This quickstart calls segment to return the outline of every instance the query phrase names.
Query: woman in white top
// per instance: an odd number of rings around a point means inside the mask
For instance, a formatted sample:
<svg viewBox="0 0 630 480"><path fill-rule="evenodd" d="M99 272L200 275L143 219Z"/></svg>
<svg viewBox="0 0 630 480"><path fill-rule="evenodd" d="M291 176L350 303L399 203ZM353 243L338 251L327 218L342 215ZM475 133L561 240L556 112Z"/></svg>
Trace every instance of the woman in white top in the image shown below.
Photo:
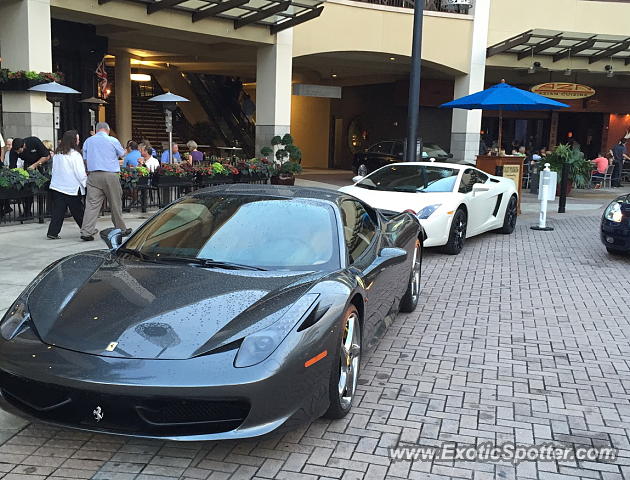
<svg viewBox="0 0 630 480"><path fill-rule="evenodd" d="M53 158L52 174L50 188L52 195L52 216L47 235L47 239L59 239L59 233L62 227L67 207L69 209L77 225L81 227L83 221L84 207L82 200L86 188L87 176L83 159L78 150L79 135L76 130L70 130L65 133Z"/></svg>

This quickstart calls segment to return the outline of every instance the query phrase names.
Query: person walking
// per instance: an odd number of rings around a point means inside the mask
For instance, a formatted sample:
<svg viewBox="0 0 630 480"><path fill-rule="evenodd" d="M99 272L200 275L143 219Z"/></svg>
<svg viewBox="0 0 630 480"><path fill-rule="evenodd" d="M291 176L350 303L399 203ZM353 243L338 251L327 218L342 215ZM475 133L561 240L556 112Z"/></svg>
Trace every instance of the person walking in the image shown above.
<svg viewBox="0 0 630 480"><path fill-rule="evenodd" d="M52 172L49 190L52 194L51 220L46 237L52 240L60 239L59 234L61 230L67 209L69 209L77 225L81 228L84 216L84 207L81 196L85 194L87 179L83 159L78 150L79 136L76 130L70 130L64 134L52 161Z"/></svg>
<svg viewBox="0 0 630 480"><path fill-rule="evenodd" d="M626 138L621 138L618 143L611 149L611 153L613 157L614 168L611 181L611 186L616 188L621 186L621 178L624 160L630 160L630 156L626 154Z"/></svg>
<svg viewBox="0 0 630 480"><path fill-rule="evenodd" d="M109 135L110 127L106 122L99 122L96 126L96 133L85 141L83 147L83 153L86 161L88 173L87 186L86 207L80 235L83 241L92 241L97 232L96 222L104 201L108 201L110 208L112 221L115 227L122 230L125 237L131 233L131 229L127 229L122 214L122 190L119 177L120 168L119 157L123 156L125 151L117 139Z"/></svg>

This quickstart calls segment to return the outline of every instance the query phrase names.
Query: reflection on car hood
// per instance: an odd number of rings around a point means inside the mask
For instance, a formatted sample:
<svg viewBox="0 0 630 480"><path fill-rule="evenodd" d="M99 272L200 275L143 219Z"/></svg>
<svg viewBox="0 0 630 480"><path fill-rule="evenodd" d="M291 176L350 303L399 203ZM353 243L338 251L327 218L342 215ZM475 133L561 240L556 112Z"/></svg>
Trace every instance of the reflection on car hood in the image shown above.
<svg viewBox="0 0 630 480"><path fill-rule="evenodd" d="M284 272L233 271L202 268L185 264L149 263L134 259L121 259L104 252L90 252L70 257L53 268L33 289L28 300L30 312L38 334L45 343L90 354L138 358L185 359L262 328L276 320L324 274L320 273Z"/></svg>
<svg viewBox="0 0 630 480"><path fill-rule="evenodd" d="M374 208L398 212L402 212L408 209L412 209L417 212L426 206L438 204L445 204L456 201L461 197L461 194L453 192L435 193L418 193L398 192L371 190L354 186L341 187L340 191L351 195L367 203Z"/></svg>

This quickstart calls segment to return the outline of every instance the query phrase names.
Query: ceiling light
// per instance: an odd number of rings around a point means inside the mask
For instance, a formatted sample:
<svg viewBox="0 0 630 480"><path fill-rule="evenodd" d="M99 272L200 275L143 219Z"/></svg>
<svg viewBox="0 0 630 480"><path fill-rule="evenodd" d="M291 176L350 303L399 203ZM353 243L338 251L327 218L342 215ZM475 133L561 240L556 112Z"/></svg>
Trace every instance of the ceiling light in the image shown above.
<svg viewBox="0 0 630 480"><path fill-rule="evenodd" d="M331 76L333 78L337 78L337 74L336 73L332 73Z"/></svg>
<svg viewBox="0 0 630 480"><path fill-rule="evenodd" d="M390 62L391 61L395 61L397 59L394 57L389 57Z"/></svg>
<svg viewBox="0 0 630 480"><path fill-rule="evenodd" d="M151 76L147 74L132 73L131 75L130 73L130 77L132 81L144 82L151 81Z"/></svg>

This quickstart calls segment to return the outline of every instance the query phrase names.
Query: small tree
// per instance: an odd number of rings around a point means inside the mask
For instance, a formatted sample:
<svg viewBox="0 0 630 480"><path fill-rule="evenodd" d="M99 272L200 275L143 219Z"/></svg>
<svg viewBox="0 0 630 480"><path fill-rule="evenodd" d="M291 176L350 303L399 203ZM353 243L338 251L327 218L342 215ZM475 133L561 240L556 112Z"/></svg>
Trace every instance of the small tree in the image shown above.
<svg viewBox="0 0 630 480"><path fill-rule="evenodd" d="M302 169L301 164L302 155L301 150L297 146L293 144L293 137L288 133L283 136L274 136L271 141L272 148L267 146L261 149L261 154L266 157L273 155L275 159L276 168L279 173L300 173Z"/></svg>

